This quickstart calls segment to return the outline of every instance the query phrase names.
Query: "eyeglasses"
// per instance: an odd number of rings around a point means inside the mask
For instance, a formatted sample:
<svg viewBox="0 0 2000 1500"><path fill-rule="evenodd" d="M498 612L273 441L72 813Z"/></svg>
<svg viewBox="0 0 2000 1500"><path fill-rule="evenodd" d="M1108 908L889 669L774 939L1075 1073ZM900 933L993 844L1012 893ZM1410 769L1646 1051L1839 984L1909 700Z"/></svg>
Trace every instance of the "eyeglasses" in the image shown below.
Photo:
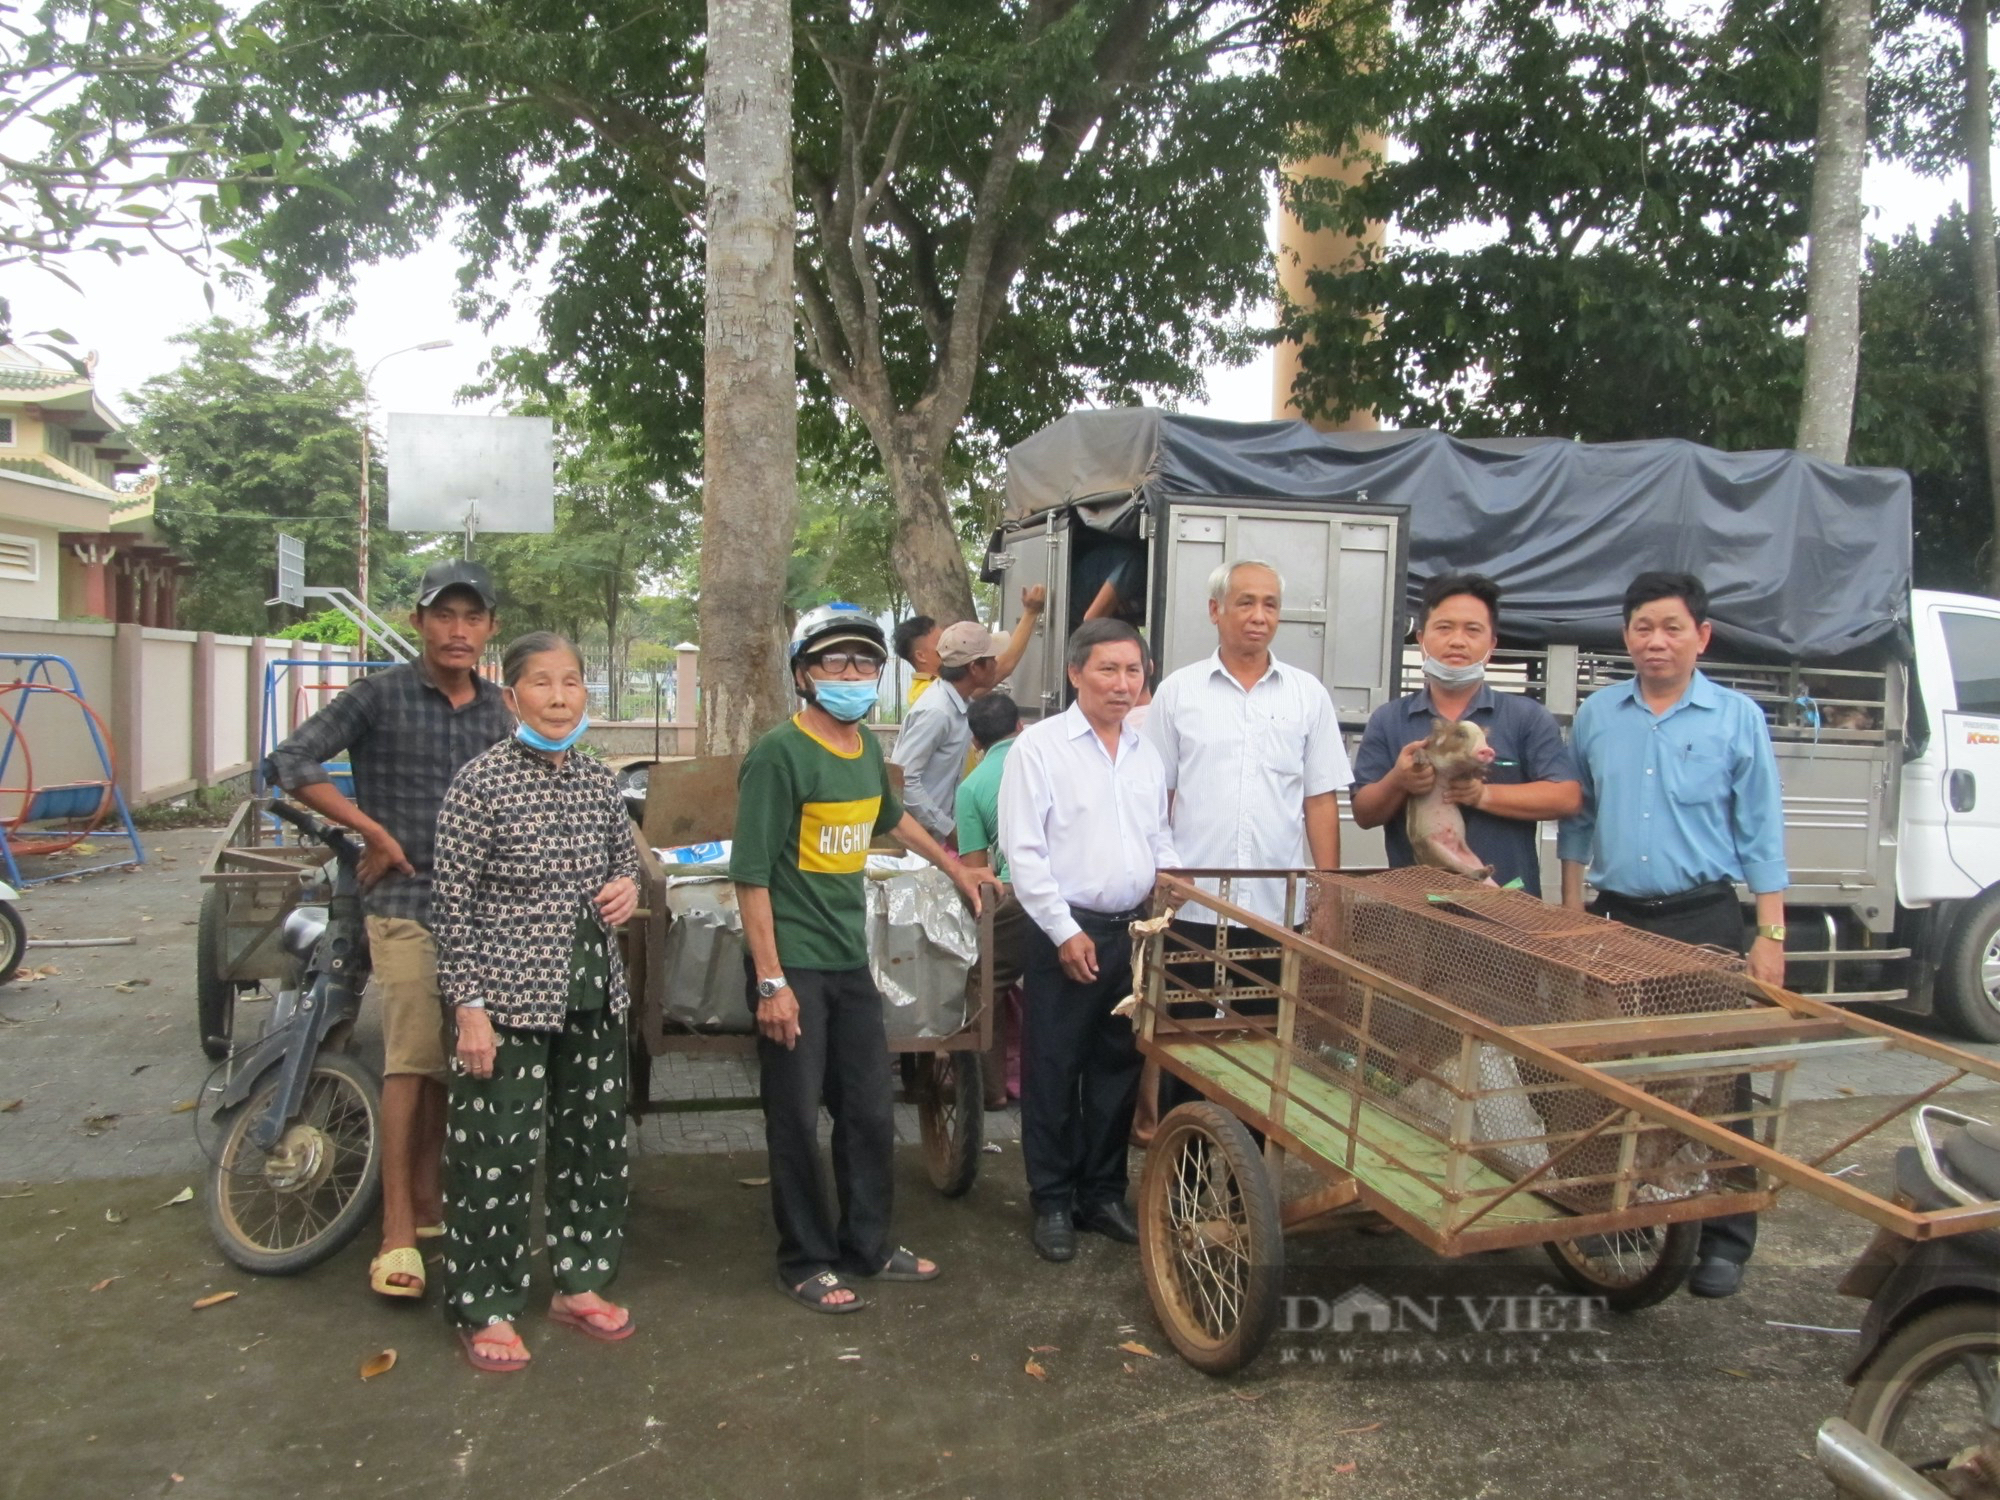
<svg viewBox="0 0 2000 1500"><path fill-rule="evenodd" d="M879 676L883 666L883 660L870 654L838 652L828 652L817 657L809 664L814 668L822 670L829 676L843 676L851 669L861 678L873 678Z"/></svg>

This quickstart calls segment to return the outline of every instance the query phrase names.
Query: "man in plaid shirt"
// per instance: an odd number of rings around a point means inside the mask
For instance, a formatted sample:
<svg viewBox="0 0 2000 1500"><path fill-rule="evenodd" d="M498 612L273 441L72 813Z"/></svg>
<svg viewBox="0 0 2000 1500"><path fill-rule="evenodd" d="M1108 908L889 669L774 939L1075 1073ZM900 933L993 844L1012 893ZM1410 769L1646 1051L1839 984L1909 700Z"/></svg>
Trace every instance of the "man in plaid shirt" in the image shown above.
<svg viewBox="0 0 2000 1500"><path fill-rule="evenodd" d="M459 768L514 730L498 686L478 675L477 665L497 626L493 581L486 568L470 561L437 562L423 575L412 620L424 648L418 662L360 678L271 752L274 779L301 804L360 835L366 848L359 872L372 966L382 1010L385 1055L382 1109L382 1239L370 1272L370 1287L388 1297L421 1297L426 1279L416 1239L442 1234L441 1159L445 1117L447 1055L430 920L435 823L446 792ZM336 790L322 763L347 752L354 774L354 800Z"/></svg>

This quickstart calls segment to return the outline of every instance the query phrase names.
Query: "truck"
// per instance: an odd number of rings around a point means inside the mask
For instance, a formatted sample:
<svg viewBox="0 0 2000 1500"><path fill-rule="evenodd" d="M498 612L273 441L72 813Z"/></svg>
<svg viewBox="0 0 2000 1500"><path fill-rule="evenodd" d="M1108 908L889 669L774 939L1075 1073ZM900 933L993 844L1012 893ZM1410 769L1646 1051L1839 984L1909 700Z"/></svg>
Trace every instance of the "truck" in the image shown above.
<svg viewBox="0 0 2000 1500"><path fill-rule="evenodd" d="M1783 783L1788 863L1787 986L1808 995L1929 1015L1967 1040L2000 1042L2000 600L1912 588L1912 514L1907 475L1827 464L1793 452L1725 453L1676 439L1589 445L1560 439L1463 439L1428 431L1320 434L1301 422L1238 423L1133 408L1070 414L1009 450L1006 517L989 542L981 578L1000 587L1003 629L1016 623L1022 586L1044 585L1049 604L1009 687L1028 718L1061 710L1067 700L1063 658L1096 548L1126 548L1140 586L1135 606L1159 675L1205 657L1215 646L1206 611L1208 575L1221 561L1253 558L1276 566L1285 588L1275 653L1326 683L1351 749L1374 708L1421 685L1408 625L1426 579L1452 569L1485 573L1504 590L1492 685L1536 696L1566 728L1587 696L1633 675L1622 646L1620 598L1632 575L1655 567L1696 573L1711 591L1714 638L1701 670L1764 707ZM1386 862L1380 836L1349 821L1343 826L1343 861L1351 868ZM1542 827L1543 889L1557 891L1554 825Z"/></svg>

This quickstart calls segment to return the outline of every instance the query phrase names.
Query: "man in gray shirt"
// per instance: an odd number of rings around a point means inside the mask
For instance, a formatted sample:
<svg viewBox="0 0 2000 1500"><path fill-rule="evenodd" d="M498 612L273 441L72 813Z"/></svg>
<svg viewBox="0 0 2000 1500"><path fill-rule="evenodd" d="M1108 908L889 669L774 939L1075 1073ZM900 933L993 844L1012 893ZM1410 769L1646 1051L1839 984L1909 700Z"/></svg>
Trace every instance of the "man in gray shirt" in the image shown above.
<svg viewBox="0 0 2000 1500"><path fill-rule="evenodd" d="M965 621L947 627L938 638L938 682L911 706L888 760L903 771L901 794L906 806L925 830L942 842L952 839L955 826L955 796L972 744L966 713L970 700L991 691L999 679L998 656L1001 644L978 622Z"/></svg>

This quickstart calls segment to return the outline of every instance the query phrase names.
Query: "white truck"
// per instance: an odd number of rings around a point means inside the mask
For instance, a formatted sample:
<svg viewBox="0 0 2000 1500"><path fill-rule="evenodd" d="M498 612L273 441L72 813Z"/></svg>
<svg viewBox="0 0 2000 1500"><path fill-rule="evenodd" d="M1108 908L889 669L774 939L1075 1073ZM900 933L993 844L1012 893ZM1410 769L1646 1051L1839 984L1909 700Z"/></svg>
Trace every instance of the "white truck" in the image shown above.
<svg viewBox="0 0 2000 1500"><path fill-rule="evenodd" d="M1112 540L1144 557L1146 632L1162 675L1211 651L1206 577L1226 557L1271 561L1286 581L1277 654L1323 678L1352 744L1374 707L1418 685L1406 641L1410 602L1424 579L1451 568L1485 572L1505 590L1494 686L1536 695L1567 725L1584 697L1631 674L1618 642L1618 601L1630 576L1649 567L1692 570L1711 588L1717 638L1702 669L1764 704L1782 774L1787 825L1789 986L1803 993L1932 1013L1966 1039L2000 1042L2000 600L1911 589L1908 479L1894 472L1836 468L1791 453L1721 454L1679 441L1593 445L1547 440L1461 441L1430 432L1321 435L1298 423L1234 424L1134 409L1073 414L1010 452L1008 518L990 544L984 577L998 584L1009 628L1024 584L1050 589L1044 625L1010 685L1027 715L1058 710L1065 700L1061 656L1081 605L1071 588L1081 553ZM1383 862L1381 836L1345 824L1342 851L1350 867ZM1557 890L1553 826L1543 828L1544 890Z"/></svg>

